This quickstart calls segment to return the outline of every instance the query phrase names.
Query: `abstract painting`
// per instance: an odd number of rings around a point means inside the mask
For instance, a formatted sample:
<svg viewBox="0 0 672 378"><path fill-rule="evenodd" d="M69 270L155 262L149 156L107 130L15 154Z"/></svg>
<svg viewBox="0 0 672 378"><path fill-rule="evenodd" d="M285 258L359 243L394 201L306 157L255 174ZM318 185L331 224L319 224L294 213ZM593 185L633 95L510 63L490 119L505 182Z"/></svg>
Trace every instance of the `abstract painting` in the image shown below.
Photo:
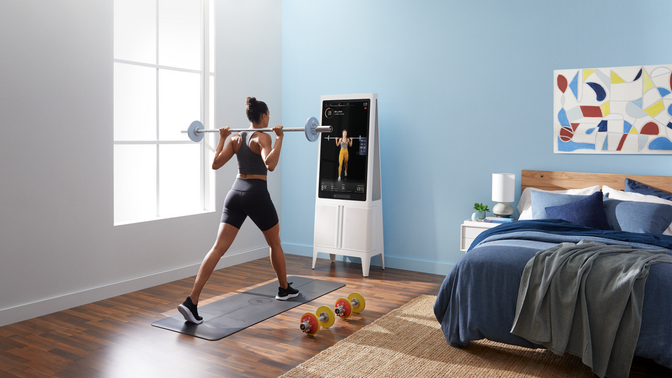
<svg viewBox="0 0 672 378"><path fill-rule="evenodd" d="M554 153L606 154L672 154L672 65L653 65L625 67L585 69L554 70Z"/></svg>

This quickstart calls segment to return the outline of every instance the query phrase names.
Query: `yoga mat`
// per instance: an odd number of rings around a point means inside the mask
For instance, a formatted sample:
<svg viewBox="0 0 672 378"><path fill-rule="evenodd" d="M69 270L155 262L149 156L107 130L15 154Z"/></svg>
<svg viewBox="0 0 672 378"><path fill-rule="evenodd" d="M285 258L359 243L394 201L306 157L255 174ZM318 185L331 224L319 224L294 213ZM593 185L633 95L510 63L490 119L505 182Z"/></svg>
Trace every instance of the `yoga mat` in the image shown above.
<svg viewBox="0 0 672 378"><path fill-rule="evenodd" d="M278 289L277 281L231 296L203 306L199 306L199 315L204 318L204 322L198 325L186 322L181 314L177 315L154 322L153 326L209 340L218 340L264 320L338 289L347 285L341 283L294 276L287 278L289 282L293 282L292 287L299 290L299 296L283 301L275 299Z"/></svg>

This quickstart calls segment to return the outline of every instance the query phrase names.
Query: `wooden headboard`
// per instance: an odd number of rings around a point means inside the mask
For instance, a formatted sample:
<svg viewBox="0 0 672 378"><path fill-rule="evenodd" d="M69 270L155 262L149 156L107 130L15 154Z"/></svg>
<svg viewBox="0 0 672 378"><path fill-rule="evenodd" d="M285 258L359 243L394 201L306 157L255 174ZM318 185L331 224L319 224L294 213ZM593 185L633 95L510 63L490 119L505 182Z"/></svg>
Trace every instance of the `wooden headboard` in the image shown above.
<svg viewBox="0 0 672 378"><path fill-rule="evenodd" d="M564 190L569 189L584 188L596 185L606 185L615 189L624 190L625 178L629 178L663 191L672 192L672 176L657 176L612 174L586 173L551 171L543 171L521 170L521 193L527 187L532 187L544 190Z"/></svg>

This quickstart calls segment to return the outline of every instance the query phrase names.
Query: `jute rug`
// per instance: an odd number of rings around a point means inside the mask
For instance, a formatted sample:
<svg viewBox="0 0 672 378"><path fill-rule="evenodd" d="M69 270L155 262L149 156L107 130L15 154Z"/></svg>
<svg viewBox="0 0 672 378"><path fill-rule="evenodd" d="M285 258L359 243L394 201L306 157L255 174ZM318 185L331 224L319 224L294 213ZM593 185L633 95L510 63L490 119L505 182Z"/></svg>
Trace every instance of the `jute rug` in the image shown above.
<svg viewBox="0 0 672 378"><path fill-rule="evenodd" d="M581 362L580 358L569 355L560 357L547 350L523 348L484 340L475 341L465 348L454 348L448 344L433 313L433 305L437 296L424 295L387 314L281 376L285 377L490 377L516 378L521 377L593 377L591 370Z"/></svg>

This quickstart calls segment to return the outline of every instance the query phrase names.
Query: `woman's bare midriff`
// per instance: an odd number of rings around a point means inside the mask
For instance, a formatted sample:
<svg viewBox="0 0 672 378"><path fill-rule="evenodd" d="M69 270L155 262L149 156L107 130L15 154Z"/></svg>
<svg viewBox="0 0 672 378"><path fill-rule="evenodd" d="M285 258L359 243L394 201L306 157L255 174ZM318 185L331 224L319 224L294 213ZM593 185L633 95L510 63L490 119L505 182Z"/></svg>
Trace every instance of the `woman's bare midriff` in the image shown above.
<svg viewBox="0 0 672 378"><path fill-rule="evenodd" d="M262 180L267 181L267 177L266 175L252 174L238 174L237 177L243 179L258 179Z"/></svg>

